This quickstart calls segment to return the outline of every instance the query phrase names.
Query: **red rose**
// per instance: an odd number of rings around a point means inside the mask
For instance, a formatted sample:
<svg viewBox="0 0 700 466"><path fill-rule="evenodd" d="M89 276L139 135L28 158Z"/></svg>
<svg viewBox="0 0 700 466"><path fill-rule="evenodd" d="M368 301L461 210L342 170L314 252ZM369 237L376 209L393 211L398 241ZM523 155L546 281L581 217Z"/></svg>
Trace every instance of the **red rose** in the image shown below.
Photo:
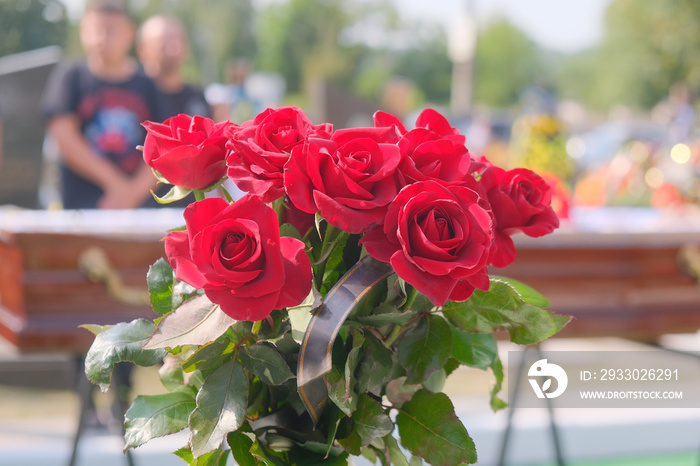
<svg viewBox="0 0 700 466"><path fill-rule="evenodd" d="M147 121L142 124L148 132L144 143L143 156L146 163L172 184L188 189L204 189L216 183L226 175L226 141L225 130L232 125L229 121L216 124L210 119L199 116L190 117L184 113L168 119L161 124Z"/></svg>
<svg viewBox="0 0 700 466"><path fill-rule="evenodd" d="M552 192L550 185L541 177L529 169L519 168L507 171L492 165L484 159L485 168L481 175L481 181L494 215L496 230L492 252L491 263L498 267L503 267L514 261L516 254L515 247L510 236L518 232L522 232L530 237L538 237L550 233L559 226L559 219L551 206Z"/></svg>
<svg viewBox="0 0 700 466"><path fill-rule="evenodd" d="M430 299L433 304L441 307L449 299L455 301L465 301L476 288L488 290L489 282L486 268L492 236L492 218L487 205L477 193L476 186L462 185L445 186L433 181L414 183L402 189L389 207L383 227L372 228L361 240L369 254L377 260L390 263L398 275Z"/></svg>
<svg viewBox="0 0 700 466"><path fill-rule="evenodd" d="M203 288L208 298L234 319L256 321L265 318L272 310L297 305L305 299L311 289L312 275L310 261L304 250L304 243L294 238L280 237L277 217L273 209L264 203L256 196L246 195L232 205L219 198L209 198L192 204L186 208L184 214L187 230L171 232L165 237L165 251L178 279L198 288Z"/></svg>
<svg viewBox="0 0 700 466"><path fill-rule="evenodd" d="M434 180L444 185L461 183L467 177L472 177L472 162L471 155L464 144L457 144L448 139L437 139L420 142L416 141L427 135L427 131L420 129L413 129L398 144L404 155L403 160L398 170L401 187L420 181ZM411 150L405 147L411 145Z"/></svg>
<svg viewBox="0 0 700 466"><path fill-rule="evenodd" d="M254 120L245 123L230 134L230 141L227 146L232 152L228 160L228 175L241 190L261 196L265 202L270 202L285 195L283 176L284 167L293 148L303 143L310 137L330 138L332 131L332 124L314 125L298 107L285 107L276 110L268 109L256 116Z"/></svg>
<svg viewBox="0 0 700 466"><path fill-rule="evenodd" d="M447 119L435 110L431 109L426 109L419 114L416 120L415 128L419 128L432 133L431 139L448 138L459 144L465 144L465 137L459 133L458 129L451 126ZM373 116L375 127L387 127L393 129L397 136L404 137L408 132L402 122L395 116L383 111L377 111Z"/></svg>
<svg viewBox="0 0 700 466"><path fill-rule="evenodd" d="M295 147L284 174L286 192L292 202L301 210L308 213L319 212L331 225L353 234L365 231L374 225L383 223L387 206L394 198L398 191L394 173L401 159L398 147L394 144L381 144L370 138L348 138L346 143L339 145L333 140L311 140L307 145Z"/></svg>
<svg viewBox="0 0 700 466"><path fill-rule="evenodd" d="M398 170L398 174L400 186L405 186L419 181L434 180L444 184L459 183L473 172L471 155L465 145L465 139L456 128L452 127L444 117L432 109L426 109L417 117L416 127L408 132L399 119L388 113L380 111L374 114L375 126L386 129L392 129L399 139L398 144L403 156L402 162Z"/></svg>

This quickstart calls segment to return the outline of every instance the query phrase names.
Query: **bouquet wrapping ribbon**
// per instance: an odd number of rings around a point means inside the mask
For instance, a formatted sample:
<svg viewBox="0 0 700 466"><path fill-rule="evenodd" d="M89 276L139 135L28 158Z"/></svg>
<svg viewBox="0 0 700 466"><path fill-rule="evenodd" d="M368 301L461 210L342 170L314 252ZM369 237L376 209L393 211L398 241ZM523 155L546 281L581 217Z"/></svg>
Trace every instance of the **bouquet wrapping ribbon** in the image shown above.
<svg viewBox="0 0 700 466"><path fill-rule="evenodd" d="M349 270L329 291L322 304L315 312L310 321L302 341L297 368L297 387L300 396L315 426L328 400L328 395L326 378L332 367L331 354L333 344L341 326L357 303L373 288L393 273L392 265L375 260L371 256L366 256Z"/></svg>

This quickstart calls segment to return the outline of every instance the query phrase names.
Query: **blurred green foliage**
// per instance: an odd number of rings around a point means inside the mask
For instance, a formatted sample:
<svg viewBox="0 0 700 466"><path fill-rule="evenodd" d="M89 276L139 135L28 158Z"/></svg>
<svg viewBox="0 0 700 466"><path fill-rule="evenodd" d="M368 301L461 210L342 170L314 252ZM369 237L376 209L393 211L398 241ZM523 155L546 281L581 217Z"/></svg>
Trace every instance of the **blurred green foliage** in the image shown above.
<svg viewBox="0 0 700 466"><path fill-rule="evenodd" d="M227 61L243 57L252 59L257 69L280 73L286 80L288 92L294 102L302 102L310 84L322 80L342 86L365 98L380 102L385 83L395 77L407 78L415 84L420 101L444 105L449 102L452 65L447 54L447 31L425 22L408 23L400 13L400 3L389 0L267 0L129 0L137 20L141 21L153 14L166 12L181 18L190 32L192 53L186 72L189 80L206 84L223 80ZM503 19L496 19L480 28L475 55L474 74L474 101L482 107L506 108L516 105L522 89L535 84L554 87L560 96L577 100L590 107L605 110L617 104L648 109L664 98L674 83L686 81L697 96L700 90L700 55L696 53L700 44L700 3L696 0L676 0L672 2L654 2L643 0L612 0L606 12L604 38L598 46L573 55L566 55L540 49L525 33ZM0 56L53 44L64 45L70 56L80 52L75 25L67 19L64 5L58 0L0 0Z"/></svg>
<svg viewBox="0 0 700 466"><path fill-rule="evenodd" d="M0 0L0 57L15 53L27 51L47 46L64 43L68 22L64 5L59 0Z"/></svg>
<svg viewBox="0 0 700 466"><path fill-rule="evenodd" d="M676 0L672 2L637 0L613 0L606 13L604 38L600 46L570 58L562 64L557 81L562 94L576 98L596 108L605 109L619 103L637 108L650 108L667 96L670 87L677 82L686 82L697 95L700 90L700 56L697 52L700 47L700 30L697 26L700 21L700 3L696 0Z"/></svg>
<svg viewBox="0 0 700 466"><path fill-rule="evenodd" d="M484 29L479 36L477 44L475 62L475 88L474 92L476 103L492 107L507 107L517 102L521 90L531 85L538 83L542 75L538 48L523 32L502 18Z"/></svg>

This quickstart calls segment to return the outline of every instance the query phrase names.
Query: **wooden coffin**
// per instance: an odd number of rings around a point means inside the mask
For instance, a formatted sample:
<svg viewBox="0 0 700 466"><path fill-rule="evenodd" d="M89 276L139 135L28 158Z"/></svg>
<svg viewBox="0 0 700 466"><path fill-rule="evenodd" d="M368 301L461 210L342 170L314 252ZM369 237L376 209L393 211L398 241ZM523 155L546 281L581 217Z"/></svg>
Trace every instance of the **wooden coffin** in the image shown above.
<svg viewBox="0 0 700 466"><path fill-rule="evenodd" d="M700 329L700 292L697 275L700 271L700 214L697 210L669 211L640 208L575 209L569 220L562 221L561 228L551 235L542 238L514 237L518 251L516 261L509 266L492 272L517 279L535 288L551 301L551 309L557 313L571 315L575 319L557 336L568 337L587 337L610 336L652 342L664 333L694 333Z"/></svg>
<svg viewBox="0 0 700 466"><path fill-rule="evenodd" d="M611 209L575 210L554 234L541 238L515 237L518 253L516 261L509 267L490 271L520 280L542 292L551 302L553 311L575 317L560 335L570 337L613 336L653 342L660 335L670 333L691 333L700 330L700 293L694 273L700 272L700 215L694 212L678 213L645 209ZM76 211L70 212L0 211L0 322L0 335L22 351L55 350L86 351L93 339L92 333L77 327L85 323L110 324L153 315L148 303L126 304L108 294L106 284L91 280L79 263L88 251L102 251L129 290L145 295L147 267L163 255L162 238L167 230L182 225L181 211L174 209L136 211Z"/></svg>
<svg viewBox="0 0 700 466"><path fill-rule="evenodd" d="M153 318L153 313L147 300L146 275L149 266L164 254L161 240L167 230L182 225L181 210L162 210L114 211L76 211L54 212L0 210L0 336L22 351L53 350L85 351L94 339L92 333L78 327L83 324L113 324L141 317ZM109 287L95 272L106 265L112 269L107 273L117 277L116 292L113 279Z"/></svg>

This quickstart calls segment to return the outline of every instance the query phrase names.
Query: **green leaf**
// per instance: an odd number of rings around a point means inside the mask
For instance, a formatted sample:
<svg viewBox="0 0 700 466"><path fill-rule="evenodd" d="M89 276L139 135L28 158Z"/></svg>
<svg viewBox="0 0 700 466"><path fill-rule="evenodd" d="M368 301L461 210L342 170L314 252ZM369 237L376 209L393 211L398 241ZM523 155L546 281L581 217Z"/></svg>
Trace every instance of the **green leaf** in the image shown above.
<svg viewBox="0 0 700 466"><path fill-rule="evenodd" d="M352 319L364 325L376 327L379 327L390 324L402 326L408 323L411 318L415 317L415 314L410 312L400 312L395 312L374 314L363 316L354 316Z"/></svg>
<svg viewBox="0 0 700 466"><path fill-rule="evenodd" d="M287 308L287 311L292 330L292 336L297 343L301 344L305 333L313 314L313 310L319 307L322 302L322 296L313 285L309 294L302 303L293 307Z"/></svg>
<svg viewBox="0 0 700 466"><path fill-rule="evenodd" d="M228 176L223 177L213 184L201 190L199 190L202 194L210 192L215 190L222 186L225 181L228 180Z"/></svg>
<svg viewBox="0 0 700 466"><path fill-rule="evenodd" d="M490 334L470 334L452 326L453 339L452 356L461 363L468 366L484 370L490 368L494 374L495 382L491 388L490 393L491 398L490 400L491 406L494 411L506 407L506 403L499 399L497 395L501 390L504 376L502 363L499 357L497 345L495 337Z"/></svg>
<svg viewBox="0 0 700 466"><path fill-rule="evenodd" d="M473 334L467 333L457 328L452 327L453 344L452 349L452 356L461 363L468 366L480 369L485 370L492 366L494 360L498 359L498 354L496 340L494 336L490 334Z"/></svg>
<svg viewBox="0 0 700 466"><path fill-rule="evenodd" d="M422 387L434 393L442 391L447 378L445 370L441 368L431 373L429 377L422 382Z"/></svg>
<svg viewBox="0 0 700 466"><path fill-rule="evenodd" d="M365 340L360 333L353 333L352 343L353 347L348 353L344 368L344 376L337 368L332 367L331 372L328 377L328 385L329 397L344 414L350 417L357 407L358 397L355 388L357 380L355 374L362 352L362 345Z"/></svg>
<svg viewBox="0 0 700 466"><path fill-rule="evenodd" d="M165 316L158 326L156 331L143 348L149 349L162 348L172 348L185 345L203 345L217 339L236 321L220 310L219 306L213 303L204 295L200 295L185 302L171 313Z"/></svg>
<svg viewBox="0 0 700 466"><path fill-rule="evenodd" d="M524 345L536 343L550 337L559 331L572 319L567 316L561 316L531 304L525 302L517 291L508 283L498 280L492 280L489 291L476 290L468 300L463 302L448 302L443 309L443 314L452 324L469 333L491 333L497 329L504 328L509 331L512 342Z"/></svg>
<svg viewBox="0 0 700 466"><path fill-rule="evenodd" d="M189 189L185 189L178 186L173 186L166 194L161 197L157 196L152 190L151 193L155 200L160 204L167 204L183 199L189 195L193 190Z"/></svg>
<svg viewBox="0 0 700 466"><path fill-rule="evenodd" d="M386 459L380 456L378 456L378 452L371 446L369 447L363 447L361 450L362 456L368 460L369 460L372 465L376 464L377 460L379 459L382 466L386 465Z"/></svg>
<svg viewBox="0 0 700 466"><path fill-rule="evenodd" d="M166 184L171 184L161 173L154 169L151 170L156 179L160 182Z"/></svg>
<svg viewBox="0 0 700 466"><path fill-rule="evenodd" d="M402 376L388 382L386 388L386 395L388 400L394 405L400 405L411 400L414 394L421 388L421 384L406 384L406 377Z"/></svg>
<svg viewBox="0 0 700 466"><path fill-rule="evenodd" d="M99 334L115 326L113 325L108 325L88 324L84 324L79 326L79 328L83 328L89 331L95 335Z"/></svg>
<svg viewBox="0 0 700 466"><path fill-rule="evenodd" d="M250 435L238 430L229 434L228 435L227 440L235 461L238 466L256 466L259 464L251 453L250 450L254 442Z"/></svg>
<svg viewBox="0 0 700 466"><path fill-rule="evenodd" d="M161 258L150 266L147 275L147 280L151 304L155 313L162 316L168 313L172 310L172 301L174 277L172 268L165 259Z"/></svg>
<svg viewBox="0 0 700 466"><path fill-rule="evenodd" d="M184 387L180 390L158 395L141 395L137 396L125 415L125 446L124 451L140 446L153 439L178 432L188 427L188 419L191 412L195 407L195 395L191 387Z"/></svg>
<svg viewBox="0 0 700 466"><path fill-rule="evenodd" d="M315 453L309 450L309 444L307 442L301 446L304 448L296 447L289 451L288 456L288 461L285 465L305 465L342 466L347 466L353 464L348 462L348 454L344 451L338 455L335 456L331 455L326 458L323 453Z"/></svg>
<svg viewBox="0 0 700 466"><path fill-rule="evenodd" d="M434 315L427 315L418 321L417 325L407 330L399 344L398 351L399 362L407 370L407 384L419 383L426 379L430 374L443 366L450 355L452 334L449 325L442 317Z"/></svg>
<svg viewBox="0 0 700 466"><path fill-rule="evenodd" d="M352 416L352 429L349 436L338 441L350 454L357 455L361 455L361 447L367 446L376 438L384 437L393 431L394 427L391 420L380 403L375 400L366 394L359 395L357 408Z"/></svg>
<svg viewBox="0 0 700 466"><path fill-rule="evenodd" d="M387 382L391 379L394 362L392 352L381 344L376 338L368 334L366 340L365 351L358 370L358 392L369 392L378 396L382 396L382 390Z"/></svg>
<svg viewBox="0 0 700 466"><path fill-rule="evenodd" d="M224 337L213 342L206 344L195 351L182 365L185 372L192 372L196 370L200 370L205 378L207 377L219 367L229 361L233 356L237 344Z"/></svg>
<svg viewBox="0 0 700 466"><path fill-rule="evenodd" d="M390 460L390 464L396 466L410 466L403 452L400 448L396 439L392 435L388 435L384 438L385 446L385 450Z"/></svg>
<svg viewBox="0 0 700 466"><path fill-rule="evenodd" d="M189 466L226 466L229 458L229 452L220 448L195 458L189 447L184 447L174 452L174 454L188 463Z"/></svg>
<svg viewBox="0 0 700 466"><path fill-rule="evenodd" d="M281 385L286 381L294 377L294 375L285 361L278 351L271 344L261 342L248 346L240 347L239 357L244 367L259 378L260 380L269 385Z"/></svg>
<svg viewBox="0 0 700 466"><path fill-rule="evenodd" d="M171 356L164 359L163 364L158 371L161 382L166 389L173 391L181 387L185 384L185 374L182 367L182 361L179 356Z"/></svg>
<svg viewBox="0 0 700 466"><path fill-rule="evenodd" d="M349 378L343 376L335 365L328 374L327 378L328 382L328 397L348 418L357 408L357 394L354 389L355 385L355 378L352 374ZM354 351L359 353L361 348L353 348L350 353Z"/></svg>
<svg viewBox="0 0 700 466"><path fill-rule="evenodd" d="M231 363L220 367L206 379L196 398L196 407L189 417L189 425L191 432L190 442L194 456L198 457L220 447L227 434L236 430L241 426L245 419L248 396L248 379L241 366L234 358Z"/></svg>
<svg viewBox="0 0 700 466"><path fill-rule="evenodd" d="M119 362L128 361L143 366L151 366L163 360L167 353L163 349L149 350L142 348L156 327L152 322L142 319L137 319L131 322L118 324L96 335L95 339L85 358L85 372L88 379L99 386L103 392L107 391L110 385L114 364Z"/></svg>
<svg viewBox="0 0 700 466"><path fill-rule="evenodd" d="M513 287L520 295L524 302L540 307L550 307L550 301L536 290L525 284L512 278L499 276L491 276L491 281L504 281Z"/></svg>
<svg viewBox="0 0 700 466"><path fill-rule="evenodd" d="M445 393L432 394L426 390L419 390L414 396L412 400L404 404L397 415L396 420L402 444L413 454L421 457L434 466L451 466L466 463L470 464L478 461L475 446L466 429L457 417L452 403Z"/></svg>
<svg viewBox="0 0 700 466"><path fill-rule="evenodd" d="M178 281L178 282L174 284L172 298L172 302L171 309L175 309L182 305L186 301L202 293L200 290L187 283L182 281Z"/></svg>
<svg viewBox="0 0 700 466"><path fill-rule="evenodd" d="M325 449L325 457L329 456L334 447L338 448L335 441L341 421L346 418L345 414L339 409L332 409L332 406L325 409L328 411L328 420L327 435Z"/></svg>
<svg viewBox="0 0 700 466"><path fill-rule="evenodd" d="M280 225L280 237L291 237L302 241L302 237L299 231L295 227L288 223L283 223L285 224Z"/></svg>
<svg viewBox="0 0 700 466"><path fill-rule="evenodd" d="M257 438L250 449L251 454L255 457L259 464L265 466L288 466L289 464L285 457L284 453L266 449Z"/></svg>

